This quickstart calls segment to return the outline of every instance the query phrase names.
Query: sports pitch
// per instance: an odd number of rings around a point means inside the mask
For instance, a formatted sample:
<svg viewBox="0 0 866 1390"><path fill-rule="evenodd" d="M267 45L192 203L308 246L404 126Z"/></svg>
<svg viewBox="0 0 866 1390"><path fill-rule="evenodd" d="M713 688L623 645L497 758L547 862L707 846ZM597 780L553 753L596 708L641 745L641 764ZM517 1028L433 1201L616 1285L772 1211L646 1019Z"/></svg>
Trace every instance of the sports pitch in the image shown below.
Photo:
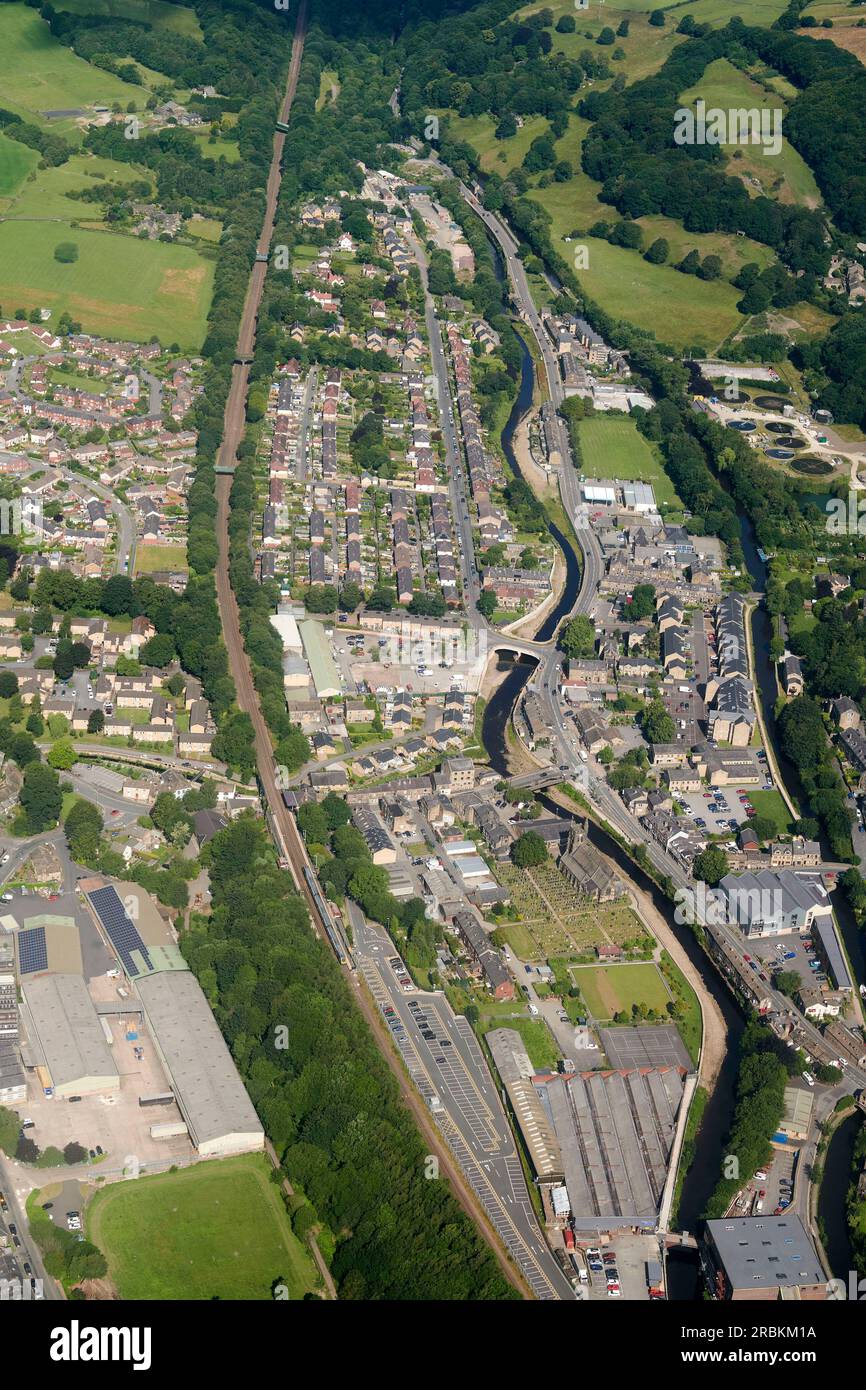
<svg viewBox="0 0 866 1390"><path fill-rule="evenodd" d="M317 1275L311 1257L292 1232L278 1189L270 1182L268 1161L261 1155L246 1155L109 1185L96 1194L87 1210L87 1233L107 1258L110 1277L123 1300L270 1300L272 1281L282 1279L292 1300L316 1287Z"/></svg>

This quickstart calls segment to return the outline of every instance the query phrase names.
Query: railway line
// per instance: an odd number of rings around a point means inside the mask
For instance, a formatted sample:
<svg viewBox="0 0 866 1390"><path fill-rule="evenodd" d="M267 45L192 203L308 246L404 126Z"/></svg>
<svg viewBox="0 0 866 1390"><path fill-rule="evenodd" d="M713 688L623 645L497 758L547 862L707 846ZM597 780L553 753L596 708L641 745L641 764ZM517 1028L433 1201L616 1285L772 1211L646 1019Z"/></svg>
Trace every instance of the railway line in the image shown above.
<svg viewBox="0 0 866 1390"><path fill-rule="evenodd" d="M222 444L218 453L216 479L218 558L215 575L218 605L238 706L249 715L253 725L260 788L267 808L267 821L281 857L291 873L298 891L307 902L314 931L329 944L340 961L342 935L332 937L310 885L315 881L295 819L283 803L270 735L259 704L241 634L239 609L229 577L229 542L228 529L231 477L244 427L249 370L254 354L257 318L263 292L281 180L281 163L285 136L300 69L307 26L307 0L302 0L298 14L286 89L273 142L273 155L268 179L265 214L241 318L230 389L225 408ZM346 944L341 965L352 983L354 999L400 1089L401 1095L431 1154L435 1156L457 1202L487 1240L504 1275L525 1299L531 1297L529 1287L507 1256L489 1220L395 1054L378 1009L362 986Z"/></svg>

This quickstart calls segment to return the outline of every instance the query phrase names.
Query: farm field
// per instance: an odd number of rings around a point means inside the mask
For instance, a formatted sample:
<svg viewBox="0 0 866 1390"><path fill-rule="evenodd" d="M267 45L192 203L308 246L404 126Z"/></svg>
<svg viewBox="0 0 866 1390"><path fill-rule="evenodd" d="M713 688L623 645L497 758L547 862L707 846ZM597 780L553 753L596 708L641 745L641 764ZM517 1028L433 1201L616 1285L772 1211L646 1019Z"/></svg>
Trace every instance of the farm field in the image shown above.
<svg viewBox="0 0 866 1390"><path fill-rule="evenodd" d="M698 82L681 94L682 103L692 105L701 97L709 107L728 109L771 107L782 111L782 146L778 155L767 155L762 148L739 145L724 147L728 150L727 173L744 179L751 194L755 196L761 192L783 203L796 203L814 208L820 206L822 199L812 172L802 158L784 138L784 123L785 101L776 93L771 93L725 59L719 59L709 65Z"/></svg>
<svg viewBox="0 0 866 1390"><path fill-rule="evenodd" d="M100 181L127 183L140 178L148 178L147 172L132 165L85 154L74 154L63 166L35 169L8 202L4 215L11 220L43 221L56 219L100 221L104 215L100 204L81 201L67 196Z"/></svg>
<svg viewBox="0 0 866 1390"><path fill-rule="evenodd" d="M57 316L65 310L88 331L143 341L155 334L167 345L177 341L184 350L197 350L203 339L215 268L192 248L73 228L63 223L29 223L8 221L0 224L0 303L49 308ZM58 243L69 240L76 244L80 255L74 264L58 264L53 255Z"/></svg>
<svg viewBox="0 0 866 1390"><path fill-rule="evenodd" d="M110 105L117 100L125 108L130 101L141 102L142 89L89 64L52 37L47 25L35 10L22 4L1 4L0 9L0 50L3 54L3 92L2 105L39 124L45 124L43 112L78 108L94 103Z"/></svg>
<svg viewBox="0 0 866 1390"><path fill-rule="evenodd" d="M611 1019L619 1012L631 1014L632 1004L643 1004L659 1013L663 1013L672 996L658 968L652 963L640 963L592 967L580 967L573 970L573 976L594 1019L598 1021Z"/></svg>
<svg viewBox="0 0 866 1390"><path fill-rule="evenodd" d="M525 118L523 126L514 135L502 141L495 138L496 124L491 116L463 117L449 115L449 129L456 138L473 146L479 154L481 167L486 171L493 170L503 174L521 164L533 140L547 131L548 123L542 116L532 116Z"/></svg>
<svg viewBox="0 0 866 1390"><path fill-rule="evenodd" d="M282 1278L294 1300L315 1288L317 1276L311 1258L292 1232L278 1190L269 1179L269 1166L264 1156L252 1155L199 1164L175 1172L140 1178L134 1183L114 1183L96 1194L87 1210L88 1233L108 1259L109 1274L123 1300L150 1300L271 1299L271 1282ZM141 1251L146 1248L149 1258L143 1261Z"/></svg>
<svg viewBox="0 0 866 1390"><path fill-rule="evenodd" d="M154 545L140 546L136 549L134 569L136 574L147 574L162 570L187 571L186 546L181 544Z"/></svg>
<svg viewBox="0 0 866 1390"><path fill-rule="evenodd" d="M658 503L681 508L682 504L663 468L659 457L630 419L595 417L581 420L578 424L579 438L583 461L583 472L586 477L643 481L653 486Z"/></svg>
<svg viewBox="0 0 866 1390"><path fill-rule="evenodd" d="M117 19L136 20L192 38L201 39L202 32L194 10L162 0L57 0L53 7L58 10L79 14L104 16Z"/></svg>
<svg viewBox="0 0 866 1390"><path fill-rule="evenodd" d="M742 293L725 280L705 281L678 271L670 265L650 265L639 252L612 245L600 238L587 238L588 266L577 273L586 294L614 317L626 319L679 350L700 346L709 353L746 321L736 308ZM577 227L584 231L589 224L587 194L596 186L582 174L567 182L530 190L527 196L538 202L552 215L551 236L556 250L569 264L574 262L574 248L565 241ZM616 209L597 203L598 217L611 223L619 220ZM702 236L690 236L688 249L701 247Z"/></svg>
<svg viewBox="0 0 866 1390"><path fill-rule="evenodd" d="M5 200L17 192L27 176L39 161L39 153L0 132L0 199Z"/></svg>
<svg viewBox="0 0 866 1390"><path fill-rule="evenodd" d="M624 60L609 63L614 73L625 72L630 83L656 72L675 47L684 41L684 36L675 33L677 19L670 19L664 27L651 26L648 21L650 12L659 7L648 0L636 0L629 4L618 3L592 7L585 12L576 15L573 0L554 0L543 8L552 10L557 20L563 15L575 16L576 32L562 34L553 29L548 31L553 41L553 51L577 60L582 52L588 48L610 59L614 48L596 50L591 47L600 31L607 26L617 29L622 20L629 20L629 34L626 38L618 37L616 43L625 53ZM521 13L528 14L539 9L539 5L527 5ZM593 84L601 90L609 84L607 80ZM689 3L688 13L696 12L696 7Z"/></svg>

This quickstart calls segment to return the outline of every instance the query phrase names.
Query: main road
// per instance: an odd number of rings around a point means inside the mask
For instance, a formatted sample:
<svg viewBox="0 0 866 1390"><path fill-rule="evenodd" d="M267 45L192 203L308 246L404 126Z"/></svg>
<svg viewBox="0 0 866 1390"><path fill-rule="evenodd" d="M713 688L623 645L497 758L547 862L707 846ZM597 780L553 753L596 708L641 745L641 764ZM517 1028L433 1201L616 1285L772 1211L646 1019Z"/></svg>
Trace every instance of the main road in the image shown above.
<svg viewBox="0 0 866 1390"><path fill-rule="evenodd" d="M225 410L223 437L217 465L226 470L216 478L218 555L216 586L221 622L239 707L249 715L254 729L258 774L269 813L269 823L298 890L308 903L312 927L325 940L313 898L304 876L304 868L312 868L292 814L285 807L278 782L271 738L260 707L241 637L239 611L229 578L228 528L231 475L244 426L249 367L254 350L257 315L262 295L280 185L284 135L277 130L268 182L265 215L248 287L239 332L235 366ZM432 1154L438 1158L442 1174L448 1177L455 1199L484 1235L506 1278L523 1296L529 1296L528 1286L508 1258L450 1150L433 1123L429 1111L411 1083L392 1046L381 1015L362 987L351 963L343 963L355 1000L398 1084L403 1099ZM287 124L296 89L306 31L307 3L302 0L297 20L287 84L279 121Z"/></svg>

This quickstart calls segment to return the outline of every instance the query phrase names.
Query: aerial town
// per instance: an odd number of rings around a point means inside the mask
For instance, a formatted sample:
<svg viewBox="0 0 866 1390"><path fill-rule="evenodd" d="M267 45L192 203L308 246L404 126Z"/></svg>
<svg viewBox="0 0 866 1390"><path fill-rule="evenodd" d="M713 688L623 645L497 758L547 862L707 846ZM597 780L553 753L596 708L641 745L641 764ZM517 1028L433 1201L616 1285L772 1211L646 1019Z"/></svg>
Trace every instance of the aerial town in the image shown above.
<svg viewBox="0 0 866 1390"><path fill-rule="evenodd" d="M859 27L845 7L771 0L744 24L730 4L669 9L489 0L413 14L379 0L356 29L330 0L156 0L143 6L0 5L13 76L0 134L0 273L0 1299L49 1303L60 1327L66 1303L528 1301L651 1305L673 1347L745 1301L781 1307L857 1301L866 1273L866 578L859 493L866 488L866 224L852 189L866 168L816 87L852 105L866 95ZM728 104L755 129L711 141L707 104ZM697 109L710 157L665 131ZM821 149L844 145L835 182L822 170ZM52 56L37 99L33 53Z"/></svg>

